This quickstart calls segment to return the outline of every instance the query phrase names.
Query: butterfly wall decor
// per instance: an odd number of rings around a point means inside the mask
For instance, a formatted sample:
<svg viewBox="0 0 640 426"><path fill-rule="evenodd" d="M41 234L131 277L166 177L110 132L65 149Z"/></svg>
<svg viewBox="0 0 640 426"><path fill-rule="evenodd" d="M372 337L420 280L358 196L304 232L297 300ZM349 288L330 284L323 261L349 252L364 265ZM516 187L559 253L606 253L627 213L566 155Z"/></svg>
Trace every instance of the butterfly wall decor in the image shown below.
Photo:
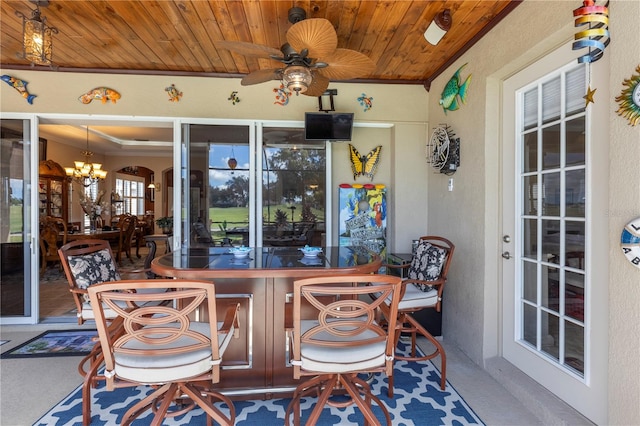
<svg viewBox="0 0 640 426"><path fill-rule="evenodd" d="M361 155L356 148L349 144L350 157L354 179L354 181L358 175L369 177L372 181L379 163L382 145L378 146L365 155Z"/></svg>

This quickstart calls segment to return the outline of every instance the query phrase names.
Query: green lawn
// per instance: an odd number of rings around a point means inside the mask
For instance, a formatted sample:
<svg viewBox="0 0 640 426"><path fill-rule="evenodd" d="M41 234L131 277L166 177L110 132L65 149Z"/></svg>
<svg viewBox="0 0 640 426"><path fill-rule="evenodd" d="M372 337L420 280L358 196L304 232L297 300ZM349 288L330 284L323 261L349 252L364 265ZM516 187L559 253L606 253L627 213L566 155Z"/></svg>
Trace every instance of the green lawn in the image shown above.
<svg viewBox="0 0 640 426"><path fill-rule="evenodd" d="M211 221L211 231L214 238L222 238L225 236L218 225L226 221L227 223L227 229L232 229L235 227L244 227L248 226L249 219L248 217L249 209L245 207L231 207L227 208L209 208L209 217ZM270 206L268 210L267 207L263 207L263 218L267 218L268 212L270 212L272 220L275 216L275 212L279 209L287 213L289 222L291 218L291 212L290 207L284 204ZM294 217L296 222L301 221L301 206L298 206L294 212ZM319 221L323 221L324 217L323 212L315 209L313 211Z"/></svg>
<svg viewBox="0 0 640 426"><path fill-rule="evenodd" d="M22 241L22 234L23 228L22 224L23 218L23 206L16 206L12 205L10 208L10 212L9 225L10 233L8 242L18 242Z"/></svg>

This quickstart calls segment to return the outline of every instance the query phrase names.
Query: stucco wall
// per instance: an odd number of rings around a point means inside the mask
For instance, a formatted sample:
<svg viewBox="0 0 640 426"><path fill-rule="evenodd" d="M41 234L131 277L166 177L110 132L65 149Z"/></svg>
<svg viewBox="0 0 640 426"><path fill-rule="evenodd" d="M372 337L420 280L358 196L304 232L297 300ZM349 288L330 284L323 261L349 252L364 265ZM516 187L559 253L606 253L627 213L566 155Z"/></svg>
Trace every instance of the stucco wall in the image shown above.
<svg viewBox="0 0 640 426"><path fill-rule="evenodd" d="M640 20L640 1L619 1L612 4L610 8L611 33L612 41L610 47L611 62L609 91L611 95L609 115L610 127L609 150L610 157L609 202L610 267L609 284L609 424L639 424L640 415L640 269L630 264L622 255L620 247L620 237L623 226L631 220L640 216L640 125L630 126L627 120L617 115L617 104L614 100L626 86L622 85L623 80L630 78L640 64L640 37L638 31Z"/></svg>
<svg viewBox="0 0 640 426"><path fill-rule="evenodd" d="M429 232L443 235L453 240L457 245L444 305L444 336L458 344L470 357L480 364L489 357L500 355L499 293L501 236L499 225L501 211L499 129L500 81L573 38L575 32L571 11L579 6L579 2L526 0L468 52L433 82L430 93L429 116L431 123L448 123L462 141L462 164L455 176L455 190L447 192L447 176L430 176L428 187ZM592 118L596 120L608 120L609 134L610 175L609 180L609 264L609 364L601 367L609 369L608 404L608 424L637 424L640 414L640 364L638 360L640 337L640 270L629 264L621 254L619 244L621 227L634 217L640 216L640 166L640 125L633 128L615 113L618 104L612 99L622 91L622 79L630 77L640 59L637 25L640 20L640 1L620 1L610 4L610 26L612 41L599 67L609 67L608 86L599 91L598 107L608 105L608 112ZM454 72L465 63L469 64L462 72L462 79L472 73L472 81L467 103L458 111L445 114L438 101L443 88ZM598 209L598 221L608 218ZM600 298L593 303L607 303ZM600 287L608 283L596 282Z"/></svg>

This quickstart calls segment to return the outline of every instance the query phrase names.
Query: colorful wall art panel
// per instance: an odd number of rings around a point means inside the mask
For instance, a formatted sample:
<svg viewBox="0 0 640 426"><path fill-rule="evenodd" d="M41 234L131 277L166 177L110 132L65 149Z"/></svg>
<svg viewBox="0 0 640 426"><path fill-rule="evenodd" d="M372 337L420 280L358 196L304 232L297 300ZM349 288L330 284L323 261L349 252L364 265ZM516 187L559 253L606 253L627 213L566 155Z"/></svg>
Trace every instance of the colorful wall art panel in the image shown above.
<svg viewBox="0 0 640 426"><path fill-rule="evenodd" d="M366 184L362 185L356 184L341 184L339 188L339 246L361 246L382 256L386 255L387 207L386 200L387 189L383 184Z"/></svg>

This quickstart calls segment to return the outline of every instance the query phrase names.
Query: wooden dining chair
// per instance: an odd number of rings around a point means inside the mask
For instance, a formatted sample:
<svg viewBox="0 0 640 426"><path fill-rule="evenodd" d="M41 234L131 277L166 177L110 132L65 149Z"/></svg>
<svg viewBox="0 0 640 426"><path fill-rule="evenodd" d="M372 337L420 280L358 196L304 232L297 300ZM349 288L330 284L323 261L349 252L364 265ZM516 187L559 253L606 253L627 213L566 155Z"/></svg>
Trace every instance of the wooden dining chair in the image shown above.
<svg viewBox="0 0 640 426"><path fill-rule="evenodd" d="M40 276L44 275L47 267L50 262L60 263L60 258L58 252L59 244L65 245L67 238L67 224L62 218L50 216L45 216L40 218L39 223L39 244L41 261Z"/></svg>
<svg viewBox="0 0 640 426"><path fill-rule="evenodd" d="M334 393L346 393L351 399L345 403L340 401L341 406L355 404L363 414L366 424L380 424L371 408L373 400L382 411L389 426L391 420L387 409L380 399L371 392L370 385L358 375L362 373L384 373L389 377L393 375L395 315L400 294L401 278L387 275L337 275L301 279L294 281L293 304L288 310L292 322L288 324L287 334L292 351L291 362L295 379L312 376L297 386L285 415L285 422L287 426L292 412L295 426L301 422L300 399L304 397L317 396L317 401L306 423L313 426L317 422L325 405L336 404L331 398ZM391 302L389 306L389 329L376 322L377 310L388 298ZM377 300L364 297L372 290L382 295Z"/></svg>
<svg viewBox="0 0 640 426"><path fill-rule="evenodd" d="M123 256L126 256L133 264L134 262L131 253L132 247L132 243L137 224L137 217L130 214L124 214L120 216L117 226L120 231L119 240L118 238L116 253L116 261L120 266L123 260Z"/></svg>
<svg viewBox="0 0 640 426"><path fill-rule="evenodd" d="M446 353L441 343L411 315L423 309L434 309L440 313L445 284L455 248L454 244L447 239L439 236L424 236L419 239L417 247L410 263L401 265L387 264L383 265L390 269L408 269L405 274L407 278L403 279L400 300L397 310L397 318L395 336L396 346L403 333L411 335L411 352L409 356L396 356L397 359L413 361L424 361L440 356L441 362L441 389L444 390L446 385ZM425 337L434 347L433 352L425 355L418 355L416 349L417 334ZM381 308L384 317L388 319L394 316L391 307L391 299L387 298ZM390 378L389 397L393 397L393 378ZM371 296L377 298L382 297L373 291Z"/></svg>
<svg viewBox="0 0 640 426"><path fill-rule="evenodd" d="M222 357L232 338L238 338L238 316L239 304L230 304L225 308L221 323L217 322L215 285L209 281L160 279L158 280L120 281L97 284L88 289L91 302L96 311L96 323L104 360L107 392L121 387L150 386L154 389L150 394L129 408L120 423L126 425L150 409L155 413L151 425L160 425L165 417L177 417L197 405L208 414L207 425L211 419L222 425L233 425L235 421L235 409L230 399L212 388L219 381ZM202 322L191 319L203 308L208 311L208 319ZM174 411L168 411L177 401L185 399L185 394L194 404L181 404ZM230 415L226 416L212 401L219 400L228 407ZM117 320L110 320L109 312L116 312ZM166 300L170 300L170 304L161 304Z"/></svg>

